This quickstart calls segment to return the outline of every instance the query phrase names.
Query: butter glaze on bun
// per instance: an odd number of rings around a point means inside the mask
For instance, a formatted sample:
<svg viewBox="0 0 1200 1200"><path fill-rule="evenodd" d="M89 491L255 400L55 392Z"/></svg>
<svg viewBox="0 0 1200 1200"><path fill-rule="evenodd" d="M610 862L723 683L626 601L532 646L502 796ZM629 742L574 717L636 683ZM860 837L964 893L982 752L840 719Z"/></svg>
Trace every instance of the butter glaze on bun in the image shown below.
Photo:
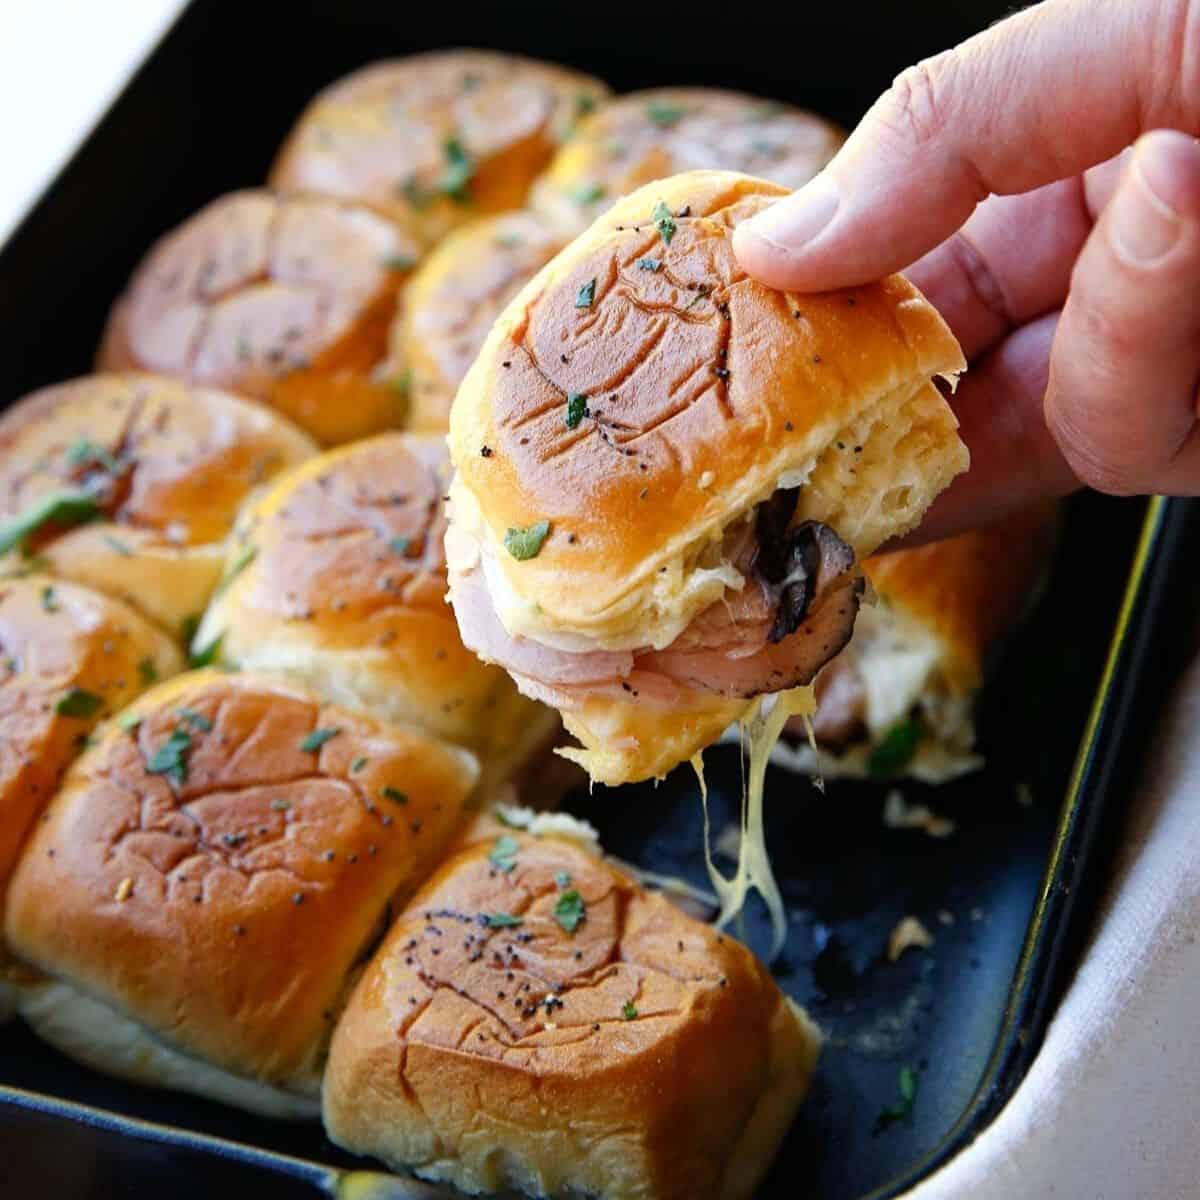
<svg viewBox="0 0 1200 1200"><path fill-rule="evenodd" d="M454 49L377 62L331 84L313 99L283 146L271 171L269 185L282 191L320 193L366 202L410 230L427 246L475 216L521 207L531 183L579 118L609 94L605 85L593 78L559 66L509 54L466 49Z"/></svg>
<svg viewBox="0 0 1200 1200"><path fill-rule="evenodd" d="M317 452L310 438L267 409L216 390L189 386L161 377L130 372L89 376L44 388L25 397L0 416L0 530L14 530L30 522L52 497L66 493L84 497L84 509L69 520L54 516L32 527L7 556L0 556L0 576L26 571L29 554L52 574L78 581L124 600L177 636L184 621L201 613L221 575L225 538L246 495L287 467Z"/></svg>
<svg viewBox="0 0 1200 1200"><path fill-rule="evenodd" d="M606 103L580 123L531 192L531 208L565 230L578 231L624 195L648 183L697 168L733 170L774 182L792 191L807 182L832 158L844 139L844 132L823 118L788 105L737 92L716 89L667 87L629 93Z"/></svg>
<svg viewBox="0 0 1200 1200"><path fill-rule="evenodd" d="M643 1200L738 1200L753 1194L809 1085L821 1037L742 944L693 919L569 839L509 832L504 841L477 842L445 863L396 922L360 980L335 1033L323 1095L326 1130L339 1145L474 1193L516 1187L538 1196L572 1193Z"/></svg>
<svg viewBox="0 0 1200 1200"><path fill-rule="evenodd" d="M755 695L804 683L849 637L860 582L854 560L915 525L934 496L968 463L953 414L932 381L965 369L960 349L936 311L900 275L843 292L798 297L764 288L743 275L732 254L731 230L784 193L780 187L729 172L697 171L650 185L622 201L548 264L508 305L460 389L451 416L450 444L455 467L448 541L451 595L466 644L510 669L524 690L555 705L586 749L576 756L594 778L615 783L662 773L665 712L679 762L711 740ZM767 532L782 555L800 554L816 597L780 630L782 605L746 577L765 572Z"/></svg>
<svg viewBox="0 0 1200 1200"><path fill-rule="evenodd" d="M336 444L400 425L405 401L392 381L375 371L384 354L398 289L417 259L418 245L389 221L365 207L327 198L282 198L261 190L233 192L212 202L153 245L112 310L97 359L99 370L136 368L230 390L268 403L325 444Z"/></svg>
<svg viewBox="0 0 1200 1200"><path fill-rule="evenodd" d="M306 690L256 676L198 672L177 677L147 693L75 763L26 848L10 885L6 932L14 954L68 986L49 1007L42 992L31 998L29 1013L41 1033L70 1054L87 1045L90 1064L137 1080L199 1091L272 1113L279 1099L316 1099L327 1041L353 973L394 899L402 903L438 862L455 830L477 770L470 754L325 703ZM214 1087L210 1071L189 1075L178 1056L271 1090L258 1104L254 1088Z"/></svg>
<svg viewBox="0 0 1200 1200"><path fill-rule="evenodd" d="M409 428L444 434L455 394L495 320L512 296L565 245L566 237L530 213L518 212L478 221L446 237L423 262L404 291L392 333L393 373L404 375L409 396Z"/></svg>
<svg viewBox="0 0 1200 1200"><path fill-rule="evenodd" d="M444 439L432 436L386 434L313 458L282 477L243 513L229 551L230 576L197 633L196 646L205 647L220 639L222 659L245 668L282 672L310 685L327 698L462 744L481 756L488 785L509 776L535 748L546 747L560 725L554 712L519 695L505 671L485 664L463 647L446 594L443 499L450 469Z"/></svg>

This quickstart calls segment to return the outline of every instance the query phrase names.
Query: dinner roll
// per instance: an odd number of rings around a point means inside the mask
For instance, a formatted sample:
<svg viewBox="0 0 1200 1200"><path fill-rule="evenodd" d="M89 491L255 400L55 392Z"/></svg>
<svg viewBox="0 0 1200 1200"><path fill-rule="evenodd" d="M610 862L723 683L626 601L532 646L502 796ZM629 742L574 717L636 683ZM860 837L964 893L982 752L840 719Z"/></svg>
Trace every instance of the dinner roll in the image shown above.
<svg viewBox="0 0 1200 1200"><path fill-rule="evenodd" d="M391 222L365 207L323 198L282 198L262 190L230 193L214 201L152 246L110 314L97 361L100 369L140 368L211 386L223 387L267 403L327 445L349 441L402 423L405 401L394 382L375 370L384 356L398 289L416 260L417 245Z"/></svg>
<svg viewBox="0 0 1200 1200"><path fill-rule="evenodd" d="M182 670L182 656L172 641L126 605L84 587L33 574L27 578L0 580L0 912L3 908L4 889L30 827L98 722L120 709L152 683Z"/></svg>
<svg viewBox="0 0 1200 1200"><path fill-rule="evenodd" d="M267 410L216 390L193 388L158 376L117 373L84 377L33 392L0 415L0 577L23 573L35 566L117 596L175 634L187 619L199 616L221 576L225 539L242 500L255 487L317 451L309 437Z"/></svg>
<svg viewBox="0 0 1200 1200"><path fill-rule="evenodd" d="M357 985L333 1039L322 1102L327 1133L339 1145L474 1193L517 1187L537 1196L572 1194L644 1200L733 1200L753 1194L809 1085L821 1037L743 945L684 914L572 840L513 832L469 847L445 863L396 922Z"/></svg>
<svg viewBox="0 0 1200 1200"><path fill-rule="evenodd" d="M813 722L820 753L814 756L803 728L791 725L772 756L778 764L831 777L915 778L930 783L944 782L983 764L975 750L974 699L984 680L985 654L1019 618L1044 571L1055 528L1055 506L1041 503L989 526L925 546L873 556L863 564L878 601L862 608L851 643L817 676L818 709Z"/></svg>
<svg viewBox="0 0 1200 1200"><path fill-rule="evenodd" d="M594 778L613 784L658 774L708 743L758 695L806 683L849 638L862 585L855 560L915 525L932 499L968 462L952 411L932 381L965 369L959 346L935 310L902 276L831 294L794 296L762 287L744 275L731 253L731 230L784 193L776 186L729 172L697 171L650 185L624 199L556 257L508 304L460 389L451 414L450 443L455 468L447 543L451 597L466 645L508 669L523 690L556 706L585 749L574 754Z"/></svg>
<svg viewBox="0 0 1200 1200"><path fill-rule="evenodd" d="M558 66L508 54L458 49L377 62L331 84L314 98L281 149L268 181L279 190L327 194L366 202L413 232L425 247L474 216L521 207L531 183L580 116L590 111L608 93L605 85L588 76Z"/></svg>
<svg viewBox="0 0 1200 1200"><path fill-rule="evenodd" d="M393 900L403 901L437 862L456 827L477 769L468 753L323 702L302 688L261 677L204 672L184 674L150 691L108 727L72 768L23 852L10 885L5 934L14 953L58 982L27 989L20 1000L22 1014L50 1043L90 1065L138 1082L194 1092L269 1115L295 1115L316 1108L325 1049L355 967L370 950Z"/></svg>
<svg viewBox="0 0 1200 1200"><path fill-rule="evenodd" d="M581 230L617 200L644 184L689 170L715 168L740 171L794 190L808 181L830 160L844 139L843 131L818 116L775 101L719 89L669 87L633 92L613 100L580 121L572 135L531 191L531 207L554 224L571 231Z"/></svg>
<svg viewBox="0 0 1200 1200"><path fill-rule="evenodd" d="M243 513L230 548L231 575L198 631L196 647L207 649L219 641L221 659L242 667L288 673L337 703L364 708L385 719L405 723L473 749L483 761L487 786L509 776L536 747L547 747L560 725L553 711L521 697L503 670L482 663L463 647L446 596L443 502L449 467L444 439L420 435L386 434L321 455L284 475Z"/></svg>
<svg viewBox="0 0 1200 1200"><path fill-rule="evenodd" d="M394 375L404 381L409 397L409 428L444 433L448 426L450 408L461 381L482 346L495 319L514 294L565 245L565 237L533 215L519 211L477 221L450 235L426 258L405 289L392 330L391 349Z"/></svg>

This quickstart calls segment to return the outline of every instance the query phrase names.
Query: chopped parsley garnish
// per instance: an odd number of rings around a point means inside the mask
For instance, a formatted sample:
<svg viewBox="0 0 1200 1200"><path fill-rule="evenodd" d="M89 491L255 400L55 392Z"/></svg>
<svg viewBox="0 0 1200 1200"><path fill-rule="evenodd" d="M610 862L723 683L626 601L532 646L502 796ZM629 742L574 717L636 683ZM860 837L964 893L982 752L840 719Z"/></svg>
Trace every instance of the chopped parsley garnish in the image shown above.
<svg viewBox="0 0 1200 1200"><path fill-rule="evenodd" d="M872 778L879 780L891 778L906 767L915 755L922 733L921 722L915 717L909 717L898 722L889 728L872 751L868 761L868 771Z"/></svg>
<svg viewBox="0 0 1200 1200"><path fill-rule="evenodd" d="M571 882L571 876L566 870L561 870L556 873L555 878L556 885L561 889L567 888Z"/></svg>
<svg viewBox="0 0 1200 1200"><path fill-rule="evenodd" d="M439 181L439 190L462 205L470 201L468 186L474 175L475 168L471 158L458 139L453 137L446 140L443 148L447 164Z"/></svg>
<svg viewBox="0 0 1200 1200"><path fill-rule="evenodd" d="M902 1066L899 1072L898 1079L899 1099L882 1112L877 1121L877 1128L882 1129L893 1123L906 1120L911 1116L918 1088L918 1077L916 1071L910 1066Z"/></svg>
<svg viewBox="0 0 1200 1200"><path fill-rule="evenodd" d="M512 836L504 835L497 839L489 855L489 861L500 870L507 873L512 871L516 865L516 855L519 849L519 843Z"/></svg>
<svg viewBox="0 0 1200 1200"><path fill-rule="evenodd" d="M680 106L660 101L651 101L646 108L646 114L652 122L662 128L669 128L673 126L686 115L686 110Z"/></svg>
<svg viewBox="0 0 1200 1200"><path fill-rule="evenodd" d="M396 187L397 192L402 196L417 210L424 210L432 201L433 197L422 185L414 173L406 179L398 183Z"/></svg>
<svg viewBox="0 0 1200 1200"><path fill-rule="evenodd" d="M117 719L117 724L119 728L127 732L136 730L142 722L142 718L139 714L130 711L121 714Z"/></svg>
<svg viewBox="0 0 1200 1200"><path fill-rule="evenodd" d="M586 916L586 906L580 893L575 888L562 893L555 904L554 915L556 920L562 929L572 935Z"/></svg>
<svg viewBox="0 0 1200 1200"><path fill-rule="evenodd" d="M226 590L238 575L253 562L257 555L257 548L251 545L243 548L231 564L218 586L213 596L219 595Z"/></svg>
<svg viewBox="0 0 1200 1200"><path fill-rule="evenodd" d="M388 257L383 260L382 265L389 270L399 272L411 270L416 264L416 260L413 256L405 254L396 254Z"/></svg>
<svg viewBox="0 0 1200 1200"><path fill-rule="evenodd" d="M521 829L525 827L522 821L514 820L502 807L498 806L493 809L493 816L504 825L511 828Z"/></svg>
<svg viewBox="0 0 1200 1200"><path fill-rule="evenodd" d="M105 543L119 555L123 557L131 557L133 553L131 549L128 545L112 535L106 534L102 536Z"/></svg>
<svg viewBox="0 0 1200 1200"><path fill-rule="evenodd" d="M572 199L580 206L586 206L596 203L605 196L606 190L603 184L594 181L579 184L572 189L571 194Z"/></svg>
<svg viewBox="0 0 1200 1200"><path fill-rule="evenodd" d="M670 210L663 200L659 200L653 208L651 216L659 233L665 244L669 245L677 230L677 225Z"/></svg>
<svg viewBox="0 0 1200 1200"><path fill-rule="evenodd" d="M85 438L78 438L69 448L66 455L69 466L99 465L107 472L114 475L121 474L121 465L110 452Z"/></svg>
<svg viewBox="0 0 1200 1200"><path fill-rule="evenodd" d="M576 110L577 116L585 116L595 111L597 102L594 96L588 93L581 92L576 94Z"/></svg>
<svg viewBox="0 0 1200 1200"><path fill-rule="evenodd" d="M94 495L83 490L53 492L43 497L18 516L0 527L0 554L4 554L25 543L45 525L69 527L95 520L101 516L101 509Z"/></svg>
<svg viewBox="0 0 1200 1200"><path fill-rule="evenodd" d="M587 395L580 393L572 393L568 396L565 421L567 427L571 429L576 428L587 414Z"/></svg>
<svg viewBox="0 0 1200 1200"><path fill-rule="evenodd" d="M192 747L192 739L190 734L182 728L176 728L169 737L145 763L145 769L151 775L165 775L175 788L181 787L187 778L187 757Z"/></svg>
<svg viewBox="0 0 1200 1200"><path fill-rule="evenodd" d="M102 698L96 694L77 687L72 687L56 702L55 711L58 715L76 718L86 718L95 714L103 704Z"/></svg>
<svg viewBox="0 0 1200 1200"><path fill-rule="evenodd" d="M523 561L536 557L550 531L551 526L549 520L541 520L527 527L511 527L505 532L504 546L515 559Z"/></svg>
<svg viewBox="0 0 1200 1200"><path fill-rule="evenodd" d="M204 732L211 732L213 728L213 722L206 716L193 709L184 707L180 709L177 714L181 721L195 729Z"/></svg>
<svg viewBox="0 0 1200 1200"><path fill-rule="evenodd" d="M153 660L149 658L144 658L138 664L138 670L141 681L149 685L157 681L158 677L158 670Z"/></svg>
<svg viewBox="0 0 1200 1200"><path fill-rule="evenodd" d="M41 603L44 610L48 612L58 612L60 607L54 587L51 585L47 585L42 589L41 596Z"/></svg>
<svg viewBox="0 0 1200 1200"><path fill-rule="evenodd" d="M395 392L403 397L407 397L411 394L412 380L412 372L410 368L405 368L390 380L390 385Z"/></svg>
<svg viewBox="0 0 1200 1200"><path fill-rule="evenodd" d="M663 260L654 258L647 257L638 260L637 265L639 269L656 273L662 270L663 266Z"/></svg>
<svg viewBox="0 0 1200 1200"><path fill-rule="evenodd" d="M515 916L506 912L497 912L487 915L487 925L491 928L496 928L515 927L523 924L523 920L520 916Z"/></svg>
<svg viewBox="0 0 1200 1200"><path fill-rule="evenodd" d="M354 759L350 766L350 773L355 774L362 770L367 764L369 760L364 756L359 756Z"/></svg>
<svg viewBox="0 0 1200 1200"><path fill-rule="evenodd" d="M632 1001L627 1001L623 1006L621 1012L622 1018L627 1021L635 1019L638 1015L638 1010Z"/></svg>
<svg viewBox="0 0 1200 1200"><path fill-rule="evenodd" d="M411 543L411 537L401 535L393 537L389 541L389 546L392 551L398 555L403 556L407 556Z"/></svg>
<svg viewBox="0 0 1200 1200"><path fill-rule="evenodd" d="M340 727L316 728L302 739L299 745L301 751L313 753L317 752L329 741L341 733Z"/></svg>
<svg viewBox="0 0 1200 1200"><path fill-rule="evenodd" d="M185 617L181 624L181 638L185 644L190 644L197 632L201 619L201 615L196 612Z"/></svg>
<svg viewBox="0 0 1200 1200"><path fill-rule="evenodd" d="M219 658L224 635L222 634L213 639L208 645L194 652L190 652L188 658L189 667L193 669L199 669L213 665Z"/></svg>
<svg viewBox="0 0 1200 1200"><path fill-rule="evenodd" d="M591 308L594 302L597 279L593 278L582 285L578 289L575 301L575 308Z"/></svg>
<svg viewBox="0 0 1200 1200"><path fill-rule="evenodd" d="M385 786L381 788L381 795L385 798L399 805L403 805L407 804L409 798L407 794L401 790L391 786Z"/></svg>

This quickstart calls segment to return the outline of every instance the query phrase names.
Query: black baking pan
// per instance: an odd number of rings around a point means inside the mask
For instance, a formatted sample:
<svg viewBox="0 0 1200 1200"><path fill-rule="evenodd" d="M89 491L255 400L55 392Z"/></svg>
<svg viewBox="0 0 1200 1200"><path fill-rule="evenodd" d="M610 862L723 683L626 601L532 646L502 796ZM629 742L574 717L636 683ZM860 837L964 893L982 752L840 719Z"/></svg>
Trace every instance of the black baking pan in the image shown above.
<svg viewBox="0 0 1200 1200"><path fill-rule="evenodd" d="M801 778L772 769L767 790L768 833L790 916L789 940L775 967L780 984L807 1006L829 1037L815 1086L761 1194L843 1200L896 1196L981 1133L1022 1078L1075 962L1121 810L1190 630L1199 521L1189 503L1118 501L1086 496L1070 501L1047 584L1034 614L1005 644L981 704L981 736L989 767L942 789L902 789L955 821L958 831L944 841L882 825L883 788L831 783L824 797ZM713 3L622 9L519 0L499 4L375 5L341 0L287 7L197 0L187 10L0 254L0 340L8 350L1 402L87 369L109 304L152 239L220 192L261 182L275 148L307 98L323 83L375 57L466 43L543 55L595 72L621 90L658 83L711 83L795 101L850 125L903 65L958 40L1003 14L1006 6L984 3L731 6ZM273 1124L205 1102L108 1081L66 1062L14 1023L0 1030L0 1195L7 1197L210 1196L247 1187L257 1197L442 1195L417 1183L393 1179L333 1148L315 1124ZM571 796L566 807L592 821L617 856L703 885L698 797L691 772L679 771L662 784ZM721 746L706 756L715 827L734 819L741 785L736 749ZM886 936L904 914L916 914L937 935L933 950L886 962ZM891 1120L902 1070L918 1080L910 1113ZM764 915L752 905L739 932L758 948L766 944Z"/></svg>

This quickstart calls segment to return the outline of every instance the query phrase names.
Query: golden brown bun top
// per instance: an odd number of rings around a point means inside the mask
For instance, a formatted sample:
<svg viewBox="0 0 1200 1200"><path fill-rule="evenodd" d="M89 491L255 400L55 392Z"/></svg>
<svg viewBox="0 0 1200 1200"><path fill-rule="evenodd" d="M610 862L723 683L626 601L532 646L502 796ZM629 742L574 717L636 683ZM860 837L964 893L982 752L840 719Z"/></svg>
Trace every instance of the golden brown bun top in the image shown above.
<svg viewBox="0 0 1200 1200"><path fill-rule="evenodd" d="M1016 621L1045 566L1054 539L1056 505L1049 503L1029 507L986 527L923 546L874 556L864 563L864 569L881 598L931 632L944 644L946 655L942 670L950 685L964 692L982 685L985 654L990 644Z"/></svg>
<svg viewBox="0 0 1200 1200"><path fill-rule="evenodd" d="M457 471L453 521L471 523L473 515L458 497L463 489L482 515L472 532L489 543L511 589L567 629L596 623L608 610L774 491L784 473L810 469L843 427L891 393L964 368L958 345L935 310L899 275L853 290L797 297L765 288L746 276L732 255L732 229L785 193L774 185L732 173L701 170L652 184L621 201L561 253L508 305L459 391L451 416L451 452ZM507 530L545 521L551 530L536 558L518 562L501 546ZM568 423L572 396L587 407L575 428ZM962 451L948 416L949 439Z"/></svg>
<svg viewBox="0 0 1200 1200"><path fill-rule="evenodd" d="M407 371L411 428L433 432L446 432L450 408L461 381L480 350L495 319L515 293L564 246L565 236L532 214L517 212L477 221L450 235L433 250L407 285L393 330L392 353L398 371Z"/></svg>
<svg viewBox="0 0 1200 1200"><path fill-rule="evenodd" d="M382 357L397 290L417 259L417 245L390 222L365 207L323 198L280 198L264 190L232 192L215 200L157 242L142 261L110 315L97 362L101 369L139 368L225 388L276 404L306 427L313 427L301 403L287 394L315 371L369 372ZM393 397L394 418L403 414L400 397ZM324 440L334 439L319 426L313 431Z"/></svg>
<svg viewBox="0 0 1200 1200"><path fill-rule="evenodd" d="M605 85L590 77L555 65L508 54L459 49L377 62L330 85L312 101L279 153L270 175L271 186L285 190L323 193L365 201L414 230L426 244L474 215L519 207L533 178L542 170L578 116L589 110L608 93Z"/></svg>
<svg viewBox="0 0 1200 1200"><path fill-rule="evenodd" d="M157 376L128 372L87 376L35 391L0 415L0 524L24 514L52 492L90 488L95 492L103 518L178 547L220 540L229 532L238 506L250 490L317 449L306 435L268 410L219 391L185 385ZM33 542L34 548L55 532L48 527Z"/></svg>
<svg viewBox="0 0 1200 1200"><path fill-rule="evenodd" d="M316 675L342 694L355 694L360 703L476 749L487 758L502 754L522 739L526 726L539 720L540 707L517 696L515 687L500 668L485 665L463 647L446 594L443 500L449 469L444 439L430 436L387 434L321 455L282 477L242 518L229 558L244 568L226 585L200 635L202 643L224 630L224 650L238 661L262 662L274 643L287 644L291 670ZM318 654L341 654L345 657L322 672L313 661Z"/></svg>
<svg viewBox="0 0 1200 1200"><path fill-rule="evenodd" d="M647 183L692 169L734 169L794 190L808 181L828 162L845 138L834 124L803 110L741 93L716 89L667 87L629 93L606 104L582 120L533 191L532 207L570 227L580 228L622 196Z"/></svg>
<svg viewBox="0 0 1200 1200"><path fill-rule="evenodd" d="M36 813L49 798L61 772L81 750L83 741L98 722L120 709L148 685L182 669L182 656L170 640L122 603L73 584L34 576L0 582L0 883L6 880L22 841Z"/></svg>
<svg viewBox="0 0 1200 1200"><path fill-rule="evenodd" d="M768 1077L770 1022L785 1000L768 974L742 945L695 920L571 841L508 831L503 839L472 845L447 861L397 920L356 990L335 1038L326 1086L327 1112L356 1096L369 1096L403 1132L406 1122L431 1122L447 1156L469 1147L472 1127L503 1113L504 1140L527 1145L527 1135L567 1120L605 1137L627 1137L646 1174L641 1195L680 1197L721 1194L718 1183ZM561 923L577 911L582 904L582 918L571 933ZM469 1108L444 1102L469 1091ZM681 1148L677 1154L663 1153L660 1138ZM427 1144L418 1132L410 1144Z"/></svg>
<svg viewBox="0 0 1200 1200"><path fill-rule="evenodd" d="M22 857L10 888L6 930L15 953L48 972L68 979L185 1049L238 1073L308 1087L350 971L394 895L408 893L432 869L456 825L476 771L470 756L357 714L322 704L305 690L251 676L202 672L183 675L151 691L131 711L142 718L133 729L111 724L72 770Z"/></svg>

